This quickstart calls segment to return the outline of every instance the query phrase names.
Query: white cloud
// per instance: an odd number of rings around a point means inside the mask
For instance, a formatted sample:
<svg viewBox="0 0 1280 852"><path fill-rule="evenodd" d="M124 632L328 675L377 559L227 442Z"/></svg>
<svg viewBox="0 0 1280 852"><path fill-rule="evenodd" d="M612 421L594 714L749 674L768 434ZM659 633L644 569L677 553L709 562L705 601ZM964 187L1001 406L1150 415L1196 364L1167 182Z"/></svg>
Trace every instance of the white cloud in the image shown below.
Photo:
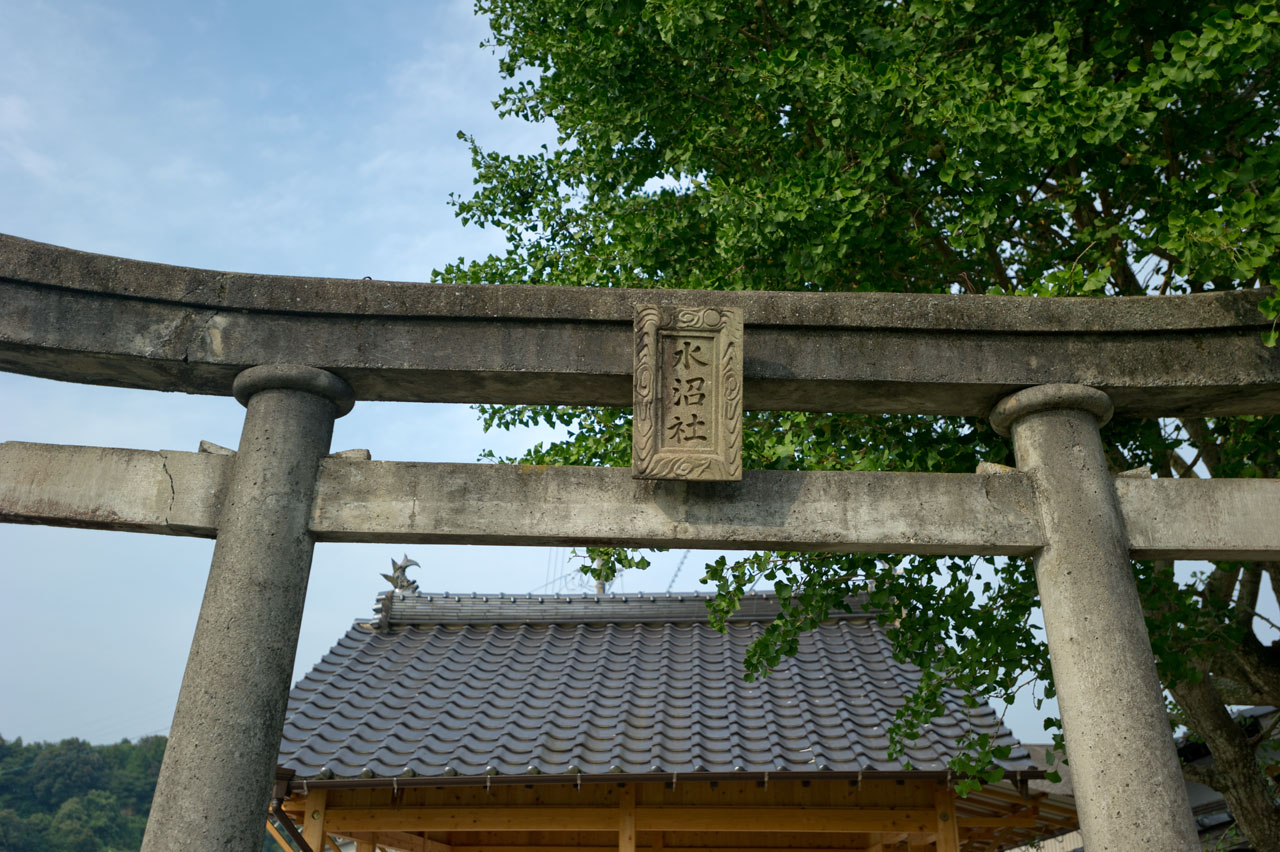
<svg viewBox="0 0 1280 852"><path fill-rule="evenodd" d="M51 158L37 151L29 140L33 124L31 105L26 98L15 94L0 95L0 148L1 160L7 160L34 179L45 181L53 179L56 166Z"/></svg>

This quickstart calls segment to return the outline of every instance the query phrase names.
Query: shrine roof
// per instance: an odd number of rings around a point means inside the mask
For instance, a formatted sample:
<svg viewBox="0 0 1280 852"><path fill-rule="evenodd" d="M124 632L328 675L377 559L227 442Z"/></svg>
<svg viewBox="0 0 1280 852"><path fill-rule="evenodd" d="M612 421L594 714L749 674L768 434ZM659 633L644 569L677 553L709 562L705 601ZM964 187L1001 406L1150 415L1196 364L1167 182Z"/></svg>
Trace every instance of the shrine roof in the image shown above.
<svg viewBox="0 0 1280 852"><path fill-rule="evenodd" d="M960 691L944 690L946 711L909 743L903 756L891 756L887 728L919 679L918 668L894 660L885 630L866 612L838 613L800 636L796 656L784 659L766 679L744 680L744 655L779 610L772 595L749 594L721 633L707 623L706 596L688 594L569 596L411 594L389 593L380 599L374 622L356 624L291 692L278 763L298 779L439 778L445 783L481 783L558 775L566 780L645 776L688 777L776 773L829 774L943 772L965 734L983 731L1012 750L1004 768L1038 774L1026 752L985 703L969 709Z"/></svg>

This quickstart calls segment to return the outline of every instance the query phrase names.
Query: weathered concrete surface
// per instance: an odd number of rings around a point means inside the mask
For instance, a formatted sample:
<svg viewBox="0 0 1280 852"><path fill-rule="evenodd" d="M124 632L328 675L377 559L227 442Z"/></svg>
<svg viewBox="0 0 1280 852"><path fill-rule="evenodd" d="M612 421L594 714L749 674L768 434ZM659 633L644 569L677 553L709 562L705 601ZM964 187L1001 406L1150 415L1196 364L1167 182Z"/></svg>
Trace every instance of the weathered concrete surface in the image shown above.
<svg viewBox="0 0 1280 852"><path fill-rule="evenodd" d="M214 538L217 531L217 513L225 498L234 456L172 451L151 451L14 442L0 443L0 522L50 525Z"/></svg>
<svg viewBox="0 0 1280 852"><path fill-rule="evenodd" d="M1132 552L1138 559L1275 560L1280 554L1280 479L1139 479L1117 478L1115 484Z"/></svg>
<svg viewBox="0 0 1280 852"><path fill-rule="evenodd" d="M311 528L315 540L414 543L472 543L550 546L599 542L698 548L763 547L798 550L1029 554L1044 543L1026 475L1015 472L968 475L747 471L744 483L711 487L635 482L627 469L376 462L332 457L322 460ZM0 444L0 521L212 537L231 472L233 456L169 451L146 451L9 442ZM1150 480L1119 478L1115 482L1134 558L1273 559L1280 555L1280 526L1274 522L1280 483L1273 480Z"/></svg>
<svg viewBox="0 0 1280 852"><path fill-rule="evenodd" d="M1105 389L1121 413L1146 416L1280 412L1280 351L1260 345L1267 323L1257 309L1261 291L1157 298L1063 299L891 294L736 293L541 287L444 286L242 275L107 258L0 235L0 369L63 380L228 395L233 377L248 365L305 362L343 376L362 399L631 405L632 315L636 303L740 307L744 313L744 408L985 415L1000 398L1025 386L1074 381Z"/></svg>
<svg viewBox="0 0 1280 852"><path fill-rule="evenodd" d="M1029 554L1042 542L1027 481L1021 476L839 472L745 471L741 482L697 483L634 480L627 468L546 467L339 461L325 460L313 526L321 540L542 545L601 545L942 554Z"/></svg>
<svg viewBox="0 0 1280 852"><path fill-rule="evenodd" d="M1126 535L1112 477L1108 473L1098 425L1110 416L1110 401L1100 391L1080 386L1034 388L1001 403L991 417L999 430L1011 427L1018 467L1032 477L1048 543L1036 557L1036 576L1082 832L1090 852L1192 852L1200 848L1174 746L1129 557Z"/></svg>
<svg viewBox="0 0 1280 852"><path fill-rule="evenodd" d="M219 520L217 544L142 847L145 852L249 850L261 848L265 831L263 813L271 790L314 543L308 529L319 464L328 450L335 416L350 404L351 394L341 381L304 366L285 371L271 367L247 371L239 398L248 397L248 411ZM299 386L330 393L328 397L301 390Z"/></svg>

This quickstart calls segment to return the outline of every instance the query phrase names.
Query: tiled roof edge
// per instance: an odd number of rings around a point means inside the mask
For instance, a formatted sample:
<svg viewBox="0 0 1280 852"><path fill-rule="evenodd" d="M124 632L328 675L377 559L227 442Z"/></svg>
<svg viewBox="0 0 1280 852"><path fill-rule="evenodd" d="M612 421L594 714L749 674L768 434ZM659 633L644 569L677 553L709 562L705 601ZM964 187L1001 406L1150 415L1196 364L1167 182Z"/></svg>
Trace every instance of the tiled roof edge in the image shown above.
<svg viewBox="0 0 1280 852"><path fill-rule="evenodd" d="M958 777L950 770L901 770L886 770L804 772L786 771L774 772L690 773L615 773L574 776L557 774L517 775L443 776L314 778L292 777L294 788L300 788L304 782L311 789L353 789L387 787L486 787L506 785L671 782L792 781L845 780L857 784L860 780L947 779ZM1002 780L1014 783L1043 779L1045 769L1007 769ZM277 766L277 775L292 771Z"/></svg>

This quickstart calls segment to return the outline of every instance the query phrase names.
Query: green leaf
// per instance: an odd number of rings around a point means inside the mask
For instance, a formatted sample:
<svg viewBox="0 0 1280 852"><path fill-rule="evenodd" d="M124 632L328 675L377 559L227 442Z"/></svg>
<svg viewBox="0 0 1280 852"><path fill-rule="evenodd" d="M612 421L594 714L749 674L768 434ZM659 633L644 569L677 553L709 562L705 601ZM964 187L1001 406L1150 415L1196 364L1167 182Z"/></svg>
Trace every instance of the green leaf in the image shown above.
<svg viewBox="0 0 1280 852"><path fill-rule="evenodd" d="M475 169L476 193L449 201L463 221L506 238L495 254L445 265L440 281L741 290L950 293L955 289L1038 297L1119 297L1274 285L1280 254L1280 102L1272 95L1280 56L1280 15L1274 2L1161 7L1129 1L1042 9L1022 3L790 4L592 3L569 0L480 0L507 85L495 105L508 118L555 121L560 142L535 153L494 153L463 133ZM750 676L761 677L797 648L801 631L851 599L877 608L897 655L920 669L917 692L899 714L889 737L899 747L939 713L947 688L995 705L1054 697L1033 572L1023 560L868 557L836 554L758 554L706 566L704 579L717 593L708 616L721 624L756 580L771 582L783 600L782 613L745 655ZM972 472L979 461L1009 463L1011 448L983 419L850 415L815 412L746 412L743 460L747 468ZM1272 417L1148 421L1117 417L1102 433L1116 470L1148 464L1164 475L1195 456L1212 476L1277 477L1277 423ZM1246 639L1235 599L1210 604L1204 582L1135 562L1153 649L1165 684L1189 682ZM630 419L627 410L541 407L480 407L487 430L552 424L568 432L520 457L539 464L630 465ZM969 786L992 778L996 749L977 735L964 740L952 768ZM603 570L641 570L647 562L639 553L605 551ZM1262 315L1276 322L1280 300L1264 290ZM1277 345L1274 325L1260 343Z"/></svg>

